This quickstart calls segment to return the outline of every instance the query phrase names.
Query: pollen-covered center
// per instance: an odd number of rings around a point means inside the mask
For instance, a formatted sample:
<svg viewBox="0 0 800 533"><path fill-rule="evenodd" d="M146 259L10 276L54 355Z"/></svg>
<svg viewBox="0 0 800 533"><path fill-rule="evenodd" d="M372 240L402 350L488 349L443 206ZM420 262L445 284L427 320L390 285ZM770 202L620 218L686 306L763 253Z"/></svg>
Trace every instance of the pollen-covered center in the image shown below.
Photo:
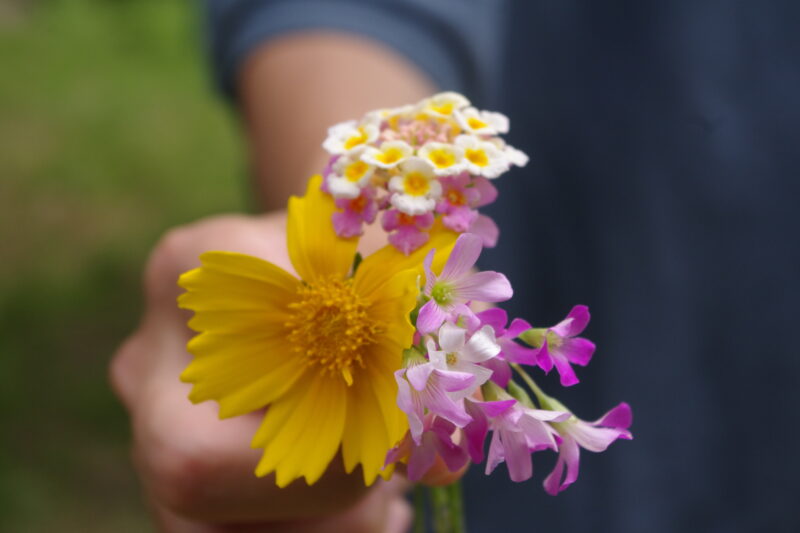
<svg viewBox="0 0 800 533"><path fill-rule="evenodd" d="M403 183L405 193L412 196L422 196L427 194L430 189L430 182L427 176L420 172L410 172L405 175Z"/></svg>
<svg viewBox="0 0 800 533"><path fill-rule="evenodd" d="M298 290L298 299L289 306L292 311L292 318L285 324L289 332L287 343L297 355L304 358L306 366L315 366L324 374L341 375L349 386L353 381L353 371L355 367L365 368L364 354L366 347L374 343L376 337L384 331L384 325L369 314L366 302L355 292L351 280L321 279L313 285L303 285Z"/></svg>

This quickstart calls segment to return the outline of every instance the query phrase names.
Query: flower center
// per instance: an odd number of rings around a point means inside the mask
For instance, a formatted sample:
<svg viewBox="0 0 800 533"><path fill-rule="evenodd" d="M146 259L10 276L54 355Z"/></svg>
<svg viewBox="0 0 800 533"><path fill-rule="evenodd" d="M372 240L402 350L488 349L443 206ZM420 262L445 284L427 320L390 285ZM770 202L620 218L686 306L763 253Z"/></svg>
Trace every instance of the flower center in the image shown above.
<svg viewBox="0 0 800 533"><path fill-rule="evenodd" d="M421 196L427 194L430 189L429 179L421 172L409 172L404 178L403 184L405 193L412 196Z"/></svg>
<svg viewBox="0 0 800 533"><path fill-rule="evenodd" d="M369 315L366 302L354 291L351 280L327 279L323 278L314 285L302 285L298 290L298 299L288 306L293 312L290 320L285 324L289 332L287 340L292 351L304 358L306 366L316 366L322 374L341 375L349 386L353 383L352 373L355 366L365 368L365 363L363 359L364 348L373 343L376 336L383 332L385 326Z"/></svg>
<svg viewBox="0 0 800 533"><path fill-rule="evenodd" d="M453 365L457 363L458 362L457 353L450 352L446 354L446 361L448 365Z"/></svg>
<svg viewBox="0 0 800 533"><path fill-rule="evenodd" d="M446 195L447 199L450 204L454 206L458 206L465 205L466 201L464 194L459 190L454 188L449 190Z"/></svg>
<svg viewBox="0 0 800 533"><path fill-rule="evenodd" d="M363 178L366 173L369 169L369 165L362 161L356 161L349 164L345 167L344 175L347 180L351 182L357 182Z"/></svg>
<svg viewBox="0 0 800 533"><path fill-rule="evenodd" d="M451 300L453 295L453 291L452 287L448 284L438 282L434 284L431 293L431 297L437 304L442 305L447 305Z"/></svg>
<svg viewBox="0 0 800 533"><path fill-rule="evenodd" d="M479 167L486 167L489 163L488 157L483 149L465 149L465 157L471 162L475 165Z"/></svg>
<svg viewBox="0 0 800 533"><path fill-rule="evenodd" d="M377 159L386 165L395 163L402 159L404 154L400 149L396 148L388 148L387 150L377 155L376 158Z"/></svg>
<svg viewBox="0 0 800 533"><path fill-rule="evenodd" d="M488 125L484 122L479 119L474 117L470 117L467 121L467 122L471 129L478 130L484 128Z"/></svg>
<svg viewBox="0 0 800 533"><path fill-rule="evenodd" d="M368 134L364 128L365 127L360 127L357 129L358 133L354 135L352 135L345 141L344 146L347 151L357 146L366 142L368 138Z"/></svg>
<svg viewBox="0 0 800 533"><path fill-rule="evenodd" d="M451 152L447 150L443 149L435 149L430 152L428 158L437 168L446 168L454 165L456 161L455 155Z"/></svg>

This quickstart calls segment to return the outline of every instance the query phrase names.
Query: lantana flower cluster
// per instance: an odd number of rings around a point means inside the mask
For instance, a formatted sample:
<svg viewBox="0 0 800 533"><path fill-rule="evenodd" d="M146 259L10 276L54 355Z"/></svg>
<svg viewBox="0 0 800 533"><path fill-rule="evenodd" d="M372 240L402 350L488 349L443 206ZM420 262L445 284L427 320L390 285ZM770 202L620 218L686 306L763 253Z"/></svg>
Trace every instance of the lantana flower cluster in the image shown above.
<svg viewBox="0 0 800 533"><path fill-rule="evenodd" d="M445 227L458 233L470 232L481 237L484 246L495 246L499 232L496 224L477 209L494 201L498 193L491 182L514 166L524 166L529 159L524 153L505 143L498 135L509 132L509 120L500 113L478 110L462 95L452 92L444 92L425 99L416 104L370 112L360 120L344 122L331 127L322 147L332 155L323 174L323 189L334 197L339 211L333 215L334 229L339 236L347 238L361 235L364 224L372 224L381 212L381 225L388 234L388 242L407 255L427 243L435 219L439 216Z"/></svg>
<svg viewBox="0 0 800 533"><path fill-rule="evenodd" d="M503 302L512 296L512 288L505 275L495 272L476 272L473 267L482 250L481 238L468 232L459 237L440 274L433 273L431 265L436 250L431 250L425 261L425 282L416 311L415 346L405 351L403 367L394 373L398 388L397 404L407 417L409 430L403 440L387 453L386 464L406 462L409 480L420 481L440 458L450 472L458 472L470 462L480 463L486 460L486 475L505 461L511 479L517 482L529 479L533 473L532 453L549 450L559 453L556 465L544 481L544 489L553 496L577 480L580 448L601 453L616 439L631 439L632 409L623 402L594 422L582 421L556 399L544 394L524 368L537 367L546 373L555 367L565 387L579 382L571 365L586 366L591 359L596 345L581 336L591 317L586 306L576 305L564 320L549 328L535 328L523 319L513 319L509 325L506 312L498 307L475 313L470 304ZM534 394L535 401L512 377L512 368ZM487 458L484 451L487 437L490 441Z"/></svg>

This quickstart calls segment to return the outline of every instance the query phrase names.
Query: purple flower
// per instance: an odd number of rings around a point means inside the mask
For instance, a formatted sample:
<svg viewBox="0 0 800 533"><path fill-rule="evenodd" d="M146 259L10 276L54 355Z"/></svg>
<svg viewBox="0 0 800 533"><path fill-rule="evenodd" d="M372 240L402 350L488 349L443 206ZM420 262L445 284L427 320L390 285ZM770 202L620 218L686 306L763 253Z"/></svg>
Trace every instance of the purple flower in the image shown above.
<svg viewBox="0 0 800 533"><path fill-rule="evenodd" d="M513 293L510 283L503 274L489 271L475 273L471 271L482 250L482 243L479 237L469 233L460 235L439 277L431 271L434 250L427 255L425 262L426 283L424 293L430 300L421 307L416 323L417 329L423 334L431 333L455 312L463 314L471 314L465 304L470 301L497 302L509 299Z"/></svg>
<svg viewBox="0 0 800 533"><path fill-rule="evenodd" d="M335 231L339 236L347 238L361 235L363 223L371 224L375 219L378 211L377 205L375 200L376 192L374 187L368 186L362 189L360 195L355 198L350 199L346 198L339 198L335 200L335 206L344 211L332 214L332 219Z"/></svg>
<svg viewBox="0 0 800 533"><path fill-rule="evenodd" d="M558 434L548 422L565 421L571 414L564 412L527 408L517 401L492 417L490 410L476 403L484 412L489 420L489 427L493 432L489 450L485 474L489 474L502 462L506 462L511 480L517 482L525 481L532 476L532 467L531 452L547 449L556 450Z"/></svg>
<svg viewBox="0 0 800 533"><path fill-rule="evenodd" d="M510 408L517 402L513 399L493 401L481 402L467 398L465 401L465 408L472 420L464 429L465 438L468 452L473 462L478 463L482 462L484 458L484 443L489 430L489 419L496 417Z"/></svg>
<svg viewBox="0 0 800 533"><path fill-rule="evenodd" d="M446 419L459 427L464 427L471 419L464 409L463 401L455 401L447 394L471 388L476 378L471 374L438 369L430 362L415 364L395 372L395 378L398 385L398 392L397 403L398 407L407 414L411 436L416 443L420 444L424 426L425 409Z"/></svg>
<svg viewBox="0 0 800 533"><path fill-rule="evenodd" d="M442 418L429 414L424 418L423 429L420 444L415 444L409 432L399 444L387 452L386 465L407 459L407 474L410 481L415 482L420 480L434 464L437 455L441 457L450 472L455 472L462 468L468 461L468 456L464 449L452 441L452 436L456 429L455 425Z"/></svg>
<svg viewBox="0 0 800 533"><path fill-rule="evenodd" d="M433 213L427 213L420 215L408 215L396 209L391 209L386 211L382 217L381 223L384 230L390 232L388 239L393 246L402 252L407 255L424 245L429 239L428 231L434 223L434 217Z"/></svg>
<svg viewBox="0 0 800 533"><path fill-rule="evenodd" d="M608 412L596 422L587 422L572 416L566 421L552 423L563 439L559 447L559 457L553 470L544 481L543 485L547 493L555 495L564 490L578 478L580 447L593 452L602 452L613 442L618 439L632 440L632 434L628 429L632 422L632 414L630 406L623 402ZM566 466L566 475L563 474Z"/></svg>
<svg viewBox="0 0 800 533"><path fill-rule="evenodd" d="M576 305L570 312L564 320L550 328L538 328L529 330L521 334L520 338L530 345L538 348L536 352L537 363L547 374L555 364L560 376L562 386L570 386L579 382L570 362L584 367L589 363L595 350L595 344L585 338L577 337L586 327L590 319L588 307L581 305Z"/></svg>

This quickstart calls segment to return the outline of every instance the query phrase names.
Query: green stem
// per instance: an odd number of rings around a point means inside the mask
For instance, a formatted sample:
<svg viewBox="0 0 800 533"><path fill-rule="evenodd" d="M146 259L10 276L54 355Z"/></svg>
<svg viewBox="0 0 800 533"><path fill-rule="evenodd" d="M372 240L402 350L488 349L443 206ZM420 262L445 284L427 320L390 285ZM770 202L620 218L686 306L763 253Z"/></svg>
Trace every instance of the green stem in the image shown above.
<svg viewBox="0 0 800 533"><path fill-rule="evenodd" d="M430 493L433 510L433 524L435 533L453 533L452 524L452 519L449 499L449 489L446 487L430 487Z"/></svg>
<svg viewBox="0 0 800 533"><path fill-rule="evenodd" d="M425 517L426 513L425 502L424 486L420 484L415 484L413 491L414 515L414 520L413 533L425 533Z"/></svg>
<svg viewBox="0 0 800 533"><path fill-rule="evenodd" d="M453 533L466 533L463 504L463 495L461 482L460 480L453 483L449 486L450 492L450 501L453 520Z"/></svg>
<svg viewBox="0 0 800 533"><path fill-rule="evenodd" d="M519 364L515 363L510 363L511 367L515 370L535 394L540 404L546 403L548 398L533 380L527 373Z"/></svg>

